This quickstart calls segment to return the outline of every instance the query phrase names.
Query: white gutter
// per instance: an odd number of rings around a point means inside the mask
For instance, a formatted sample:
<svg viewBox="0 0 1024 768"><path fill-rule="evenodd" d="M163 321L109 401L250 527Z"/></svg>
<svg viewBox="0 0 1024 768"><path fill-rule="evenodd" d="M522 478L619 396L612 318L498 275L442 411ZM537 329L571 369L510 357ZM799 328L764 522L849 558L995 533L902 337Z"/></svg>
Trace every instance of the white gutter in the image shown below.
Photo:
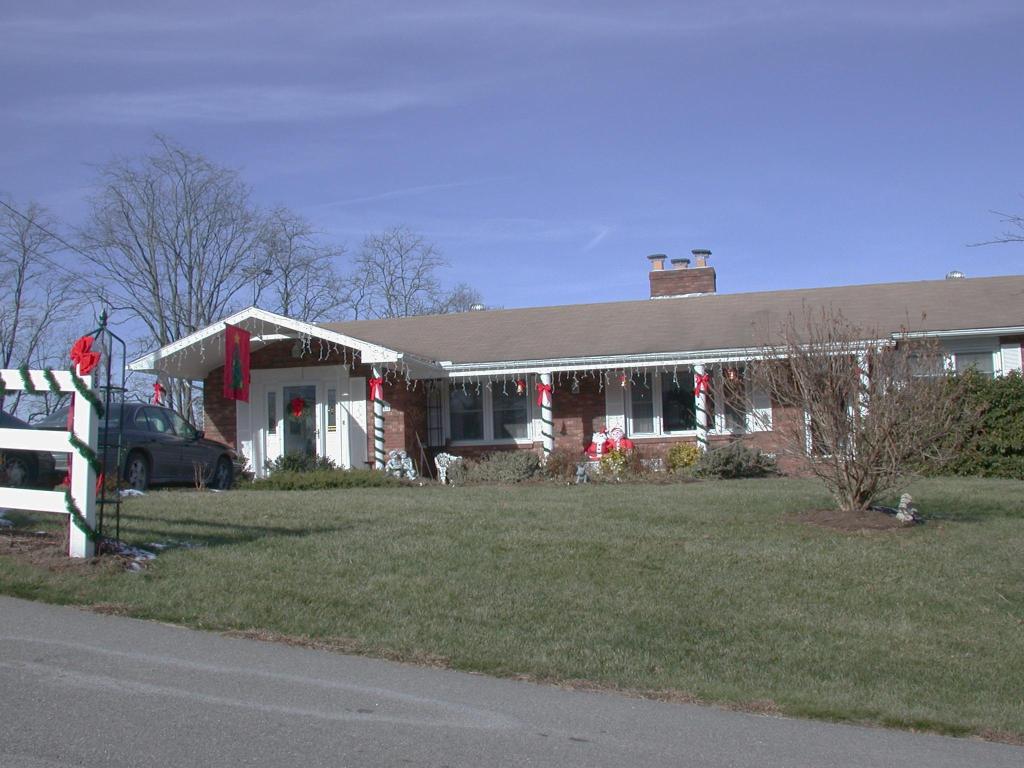
<svg viewBox="0 0 1024 768"><path fill-rule="evenodd" d="M905 337L910 338L945 338L963 336L985 336L1008 335L1019 335L1024 334L1024 326L1012 326L1008 327L971 329L909 332L892 334L893 338Z"/></svg>

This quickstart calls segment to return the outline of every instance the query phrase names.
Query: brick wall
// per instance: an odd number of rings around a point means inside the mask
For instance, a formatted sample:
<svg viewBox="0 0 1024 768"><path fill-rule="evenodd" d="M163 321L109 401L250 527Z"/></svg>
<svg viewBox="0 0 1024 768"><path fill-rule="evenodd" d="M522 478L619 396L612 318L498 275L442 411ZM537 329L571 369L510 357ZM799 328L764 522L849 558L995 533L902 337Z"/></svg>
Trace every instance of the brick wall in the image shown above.
<svg viewBox="0 0 1024 768"><path fill-rule="evenodd" d="M679 268L651 271L649 275L650 285L650 297L676 296L697 293L716 293L716 274L713 267L706 267Z"/></svg>
<svg viewBox="0 0 1024 768"><path fill-rule="evenodd" d="M599 386L598 378L579 379L579 394L572 394L572 381L563 381L554 385L552 400L552 416L554 424L555 448L576 451L584 450L591 442L593 433L605 425L606 415L605 393Z"/></svg>
<svg viewBox="0 0 1024 768"><path fill-rule="evenodd" d="M203 382L203 427L206 437L232 446L238 450L237 437L236 404L234 400L226 400L223 396L223 377L224 367L220 366L209 373Z"/></svg>

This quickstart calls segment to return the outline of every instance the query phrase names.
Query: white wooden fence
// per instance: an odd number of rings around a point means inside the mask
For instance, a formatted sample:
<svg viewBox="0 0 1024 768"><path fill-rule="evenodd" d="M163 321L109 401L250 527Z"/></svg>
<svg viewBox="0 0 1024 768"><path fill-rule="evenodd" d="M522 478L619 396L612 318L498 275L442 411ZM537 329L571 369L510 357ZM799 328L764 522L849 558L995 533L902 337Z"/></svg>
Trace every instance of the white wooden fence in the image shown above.
<svg viewBox="0 0 1024 768"><path fill-rule="evenodd" d="M0 429L0 453L9 450L70 453L71 483L70 491L71 497L90 529L95 530L96 506L96 475L89 463L70 443L70 433L66 431L15 429ZM64 492L0 487L0 508L56 513L69 515ZM84 398L78 397L74 411L73 433L95 452L98 442L98 418L92 406ZM74 557L91 557L94 553L94 542L69 518L69 556ZM15 369L3 369L0 374L8 391L25 390L20 372ZM70 372L54 370L53 374L61 392L76 392ZM41 370L30 370L29 374L33 386L41 392L49 391L50 386ZM92 376L82 376L85 386L91 390L93 383Z"/></svg>

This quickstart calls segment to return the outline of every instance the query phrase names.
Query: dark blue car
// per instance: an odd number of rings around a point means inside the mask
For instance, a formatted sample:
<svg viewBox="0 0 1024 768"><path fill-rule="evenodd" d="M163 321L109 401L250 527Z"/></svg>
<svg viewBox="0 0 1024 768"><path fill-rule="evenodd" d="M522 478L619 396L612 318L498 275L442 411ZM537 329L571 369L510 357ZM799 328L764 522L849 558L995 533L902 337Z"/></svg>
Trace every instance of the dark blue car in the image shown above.
<svg viewBox="0 0 1024 768"><path fill-rule="evenodd" d="M230 446L204 437L203 433L171 409L145 403L125 403L122 411L115 405L111 410L109 422L100 419L99 442L107 458L106 465L119 464L127 487L143 491L152 484L188 483L197 485L201 482L211 488L225 490L231 487L236 471L240 469L238 455ZM46 429L66 429L67 408L50 415L37 426ZM54 454L57 473L67 471L68 454ZM118 427L123 413L124 427L121 436L120 462L114 462L113 457L117 455Z"/></svg>
<svg viewBox="0 0 1024 768"><path fill-rule="evenodd" d="M0 448L0 484L12 487L43 487L52 486L57 481L54 460L51 454L43 452L20 450L16 448ZM0 411L0 428L34 430L35 425L30 424L6 412Z"/></svg>

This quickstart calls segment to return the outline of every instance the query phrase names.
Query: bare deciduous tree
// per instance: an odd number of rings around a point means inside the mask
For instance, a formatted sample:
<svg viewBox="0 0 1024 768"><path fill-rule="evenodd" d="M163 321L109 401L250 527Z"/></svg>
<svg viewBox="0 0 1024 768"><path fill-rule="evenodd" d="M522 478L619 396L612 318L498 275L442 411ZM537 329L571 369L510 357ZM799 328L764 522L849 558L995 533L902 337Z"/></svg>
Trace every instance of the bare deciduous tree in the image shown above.
<svg viewBox="0 0 1024 768"><path fill-rule="evenodd" d="M478 292L463 283L450 290L442 288L438 272L448 264L435 247L420 236L403 227L397 227L367 237L354 261L352 274L347 282L349 291L348 302L349 310L354 319L399 317L464 311L481 300Z"/></svg>
<svg viewBox="0 0 1024 768"><path fill-rule="evenodd" d="M263 265L256 276L261 305L280 314L309 322L337 319L345 304L345 292L337 265L344 253L343 248L317 244L312 226L304 218L285 208L276 208L266 217L263 240Z"/></svg>
<svg viewBox="0 0 1024 768"><path fill-rule="evenodd" d="M91 220L83 232L83 247L108 288L107 298L112 307L141 322L148 332L145 345L165 345L222 318L238 305L251 283L254 268L261 262L265 224L250 200L249 190L235 173L158 136L154 153L138 160L115 160L101 169L99 191L93 198ZM190 416L193 396L190 382L176 382L169 388L170 404Z"/></svg>
<svg viewBox="0 0 1024 768"><path fill-rule="evenodd" d="M66 364L68 330L65 325L71 315L71 287L69 278L55 270L55 257L64 247L53 234L57 224L41 206L31 202L23 213L14 206L0 208L0 285L3 289L0 311L0 368L16 368L24 364L36 368ZM62 399L45 392L41 399L33 398L33 412L24 414L29 417L47 414L60 405ZM14 413L22 403L22 392L18 391L6 396L0 393L0 409Z"/></svg>
<svg viewBox="0 0 1024 768"><path fill-rule="evenodd" d="M774 419L774 428L785 453L801 457L813 474L823 481L842 511L864 510L882 493L897 487L926 461L942 462L957 441L949 439L962 424L963 388L959 379L947 375L941 345L903 333L894 339L856 326L832 309L806 310L802 316L789 316L776 342L763 348L763 359L752 366L751 377L790 418Z"/></svg>

